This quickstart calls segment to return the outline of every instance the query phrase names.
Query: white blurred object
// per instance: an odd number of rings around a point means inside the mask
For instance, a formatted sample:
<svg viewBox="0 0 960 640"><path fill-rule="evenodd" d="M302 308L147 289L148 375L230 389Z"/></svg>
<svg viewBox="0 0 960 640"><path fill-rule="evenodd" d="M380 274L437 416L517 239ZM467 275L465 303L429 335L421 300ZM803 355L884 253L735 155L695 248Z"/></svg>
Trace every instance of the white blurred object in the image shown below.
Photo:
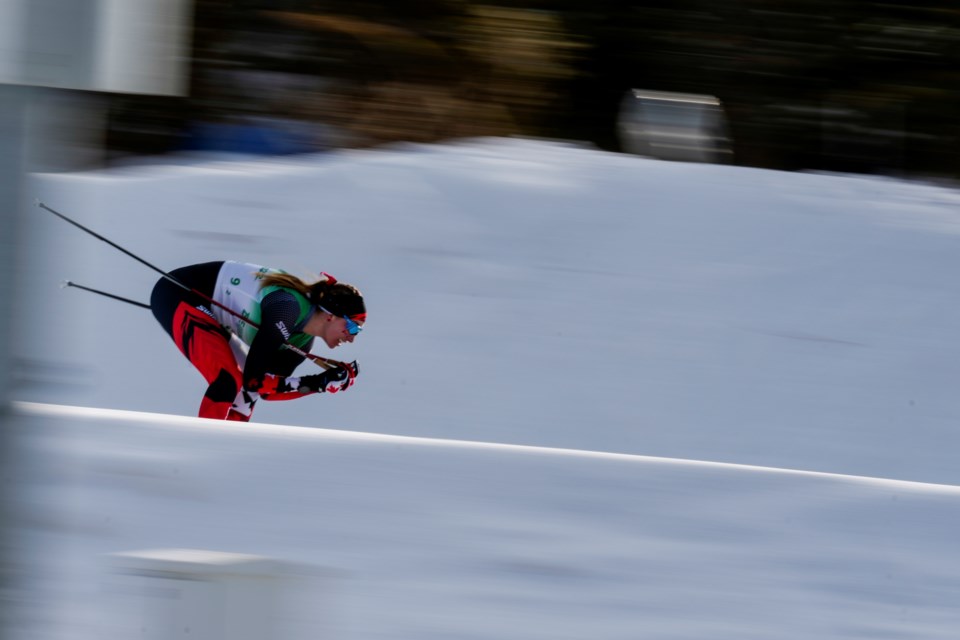
<svg viewBox="0 0 960 640"><path fill-rule="evenodd" d="M622 100L617 124L621 147L625 152L667 160L714 163L729 163L731 154L725 117L721 103L715 96L632 89Z"/></svg>
<svg viewBox="0 0 960 640"><path fill-rule="evenodd" d="M192 0L0 0L0 83L107 92L183 95L186 91L189 66L189 35L192 22Z"/></svg>
<svg viewBox="0 0 960 640"><path fill-rule="evenodd" d="M111 611L126 612L127 619L108 621L114 625L107 638L139 638L143 640L169 640L186 637L207 640L282 640L286 637L281 612L285 590L293 577L292 565L261 556L192 549L155 549L113 554L108 557L111 567L118 575L114 577L114 597L124 599L123 606L111 607Z"/></svg>
<svg viewBox="0 0 960 640"><path fill-rule="evenodd" d="M190 61L189 36L192 26L192 0L0 0L0 84L11 85L0 113L0 131L6 131L0 142L8 150L26 148L23 165L26 172L72 171L98 166L103 162L107 102L103 92L183 95L187 92Z"/></svg>

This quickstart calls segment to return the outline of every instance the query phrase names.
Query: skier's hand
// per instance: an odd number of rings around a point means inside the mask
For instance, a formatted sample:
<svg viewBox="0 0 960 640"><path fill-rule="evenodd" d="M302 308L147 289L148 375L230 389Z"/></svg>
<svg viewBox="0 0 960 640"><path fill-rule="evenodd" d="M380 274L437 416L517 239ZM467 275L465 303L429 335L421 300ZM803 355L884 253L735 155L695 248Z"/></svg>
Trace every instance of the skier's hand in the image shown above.
<svg viewBox="0 0 960 640"><path fill-rule="evenodd" d="M316 392L320 393L324 392L333 393L346 390L353 385L359 372L358 362L354 361L328 370L323 373L301 377L299 389L300 393Z"/></svg>

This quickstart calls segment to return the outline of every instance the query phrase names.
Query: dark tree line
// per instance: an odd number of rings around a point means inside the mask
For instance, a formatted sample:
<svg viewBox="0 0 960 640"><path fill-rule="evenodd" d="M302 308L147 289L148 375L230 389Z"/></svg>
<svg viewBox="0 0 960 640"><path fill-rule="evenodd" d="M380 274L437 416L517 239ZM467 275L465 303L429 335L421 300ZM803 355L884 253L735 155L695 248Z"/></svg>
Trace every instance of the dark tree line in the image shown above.
<svg viewBox="0 0 960 640"><path fill-rule="evenodd" d="M365 146L400 140L431 141L460 136L523 134L589 141L605 149L619 150L615 122L621 98L631 88L711 94L724 103L737 164L790 170L805 169L953 176L960 175L960 4L927 0L874 2L863 0L647 0L544 0L475 2L470 0L349 1L345 0L197 0L191 95L181 99L117 98L112 109L111 145L116 152L160 152L178 147L189 134L191 123L270 115L326 125L328 146Z"/></svg>

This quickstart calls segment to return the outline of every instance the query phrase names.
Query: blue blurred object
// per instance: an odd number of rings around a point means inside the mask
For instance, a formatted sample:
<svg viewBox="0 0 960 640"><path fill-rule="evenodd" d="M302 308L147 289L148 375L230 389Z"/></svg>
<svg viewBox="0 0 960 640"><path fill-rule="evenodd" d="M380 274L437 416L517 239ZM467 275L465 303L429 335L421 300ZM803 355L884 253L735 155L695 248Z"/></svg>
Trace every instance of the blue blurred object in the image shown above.
<svg viewBox="0 0 960 640"><path fill-rule="evenodd" d="M182 148L187 151L205 151L260 155L286 155L317 152L327 148L323 127L318 124L278 118L248 118L229 122L198 122L191 125Z"/></svg>

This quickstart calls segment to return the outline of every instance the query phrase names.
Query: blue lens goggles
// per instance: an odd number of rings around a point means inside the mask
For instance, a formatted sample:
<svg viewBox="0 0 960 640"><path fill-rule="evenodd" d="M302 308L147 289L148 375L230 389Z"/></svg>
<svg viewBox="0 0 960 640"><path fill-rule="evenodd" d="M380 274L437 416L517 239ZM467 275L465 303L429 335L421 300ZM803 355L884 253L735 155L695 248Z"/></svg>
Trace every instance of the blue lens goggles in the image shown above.
<svg viewBox="0 0 960 640"><path fill-rule="evenodd" d="M362 331L362 327L356 322L347 316L342 316L346 322L346 328L349 334L354 336L358 334Z"/></svg>
<svg viewBox="0 0 960 640"><path fill-rule="evenodd" d="M351 335L354 336L358 334L362 331L363 327L346 315L341 316L345 320L347 332ZM331 315L335 316L337 315L318 305L319 309Z"/></svg>

